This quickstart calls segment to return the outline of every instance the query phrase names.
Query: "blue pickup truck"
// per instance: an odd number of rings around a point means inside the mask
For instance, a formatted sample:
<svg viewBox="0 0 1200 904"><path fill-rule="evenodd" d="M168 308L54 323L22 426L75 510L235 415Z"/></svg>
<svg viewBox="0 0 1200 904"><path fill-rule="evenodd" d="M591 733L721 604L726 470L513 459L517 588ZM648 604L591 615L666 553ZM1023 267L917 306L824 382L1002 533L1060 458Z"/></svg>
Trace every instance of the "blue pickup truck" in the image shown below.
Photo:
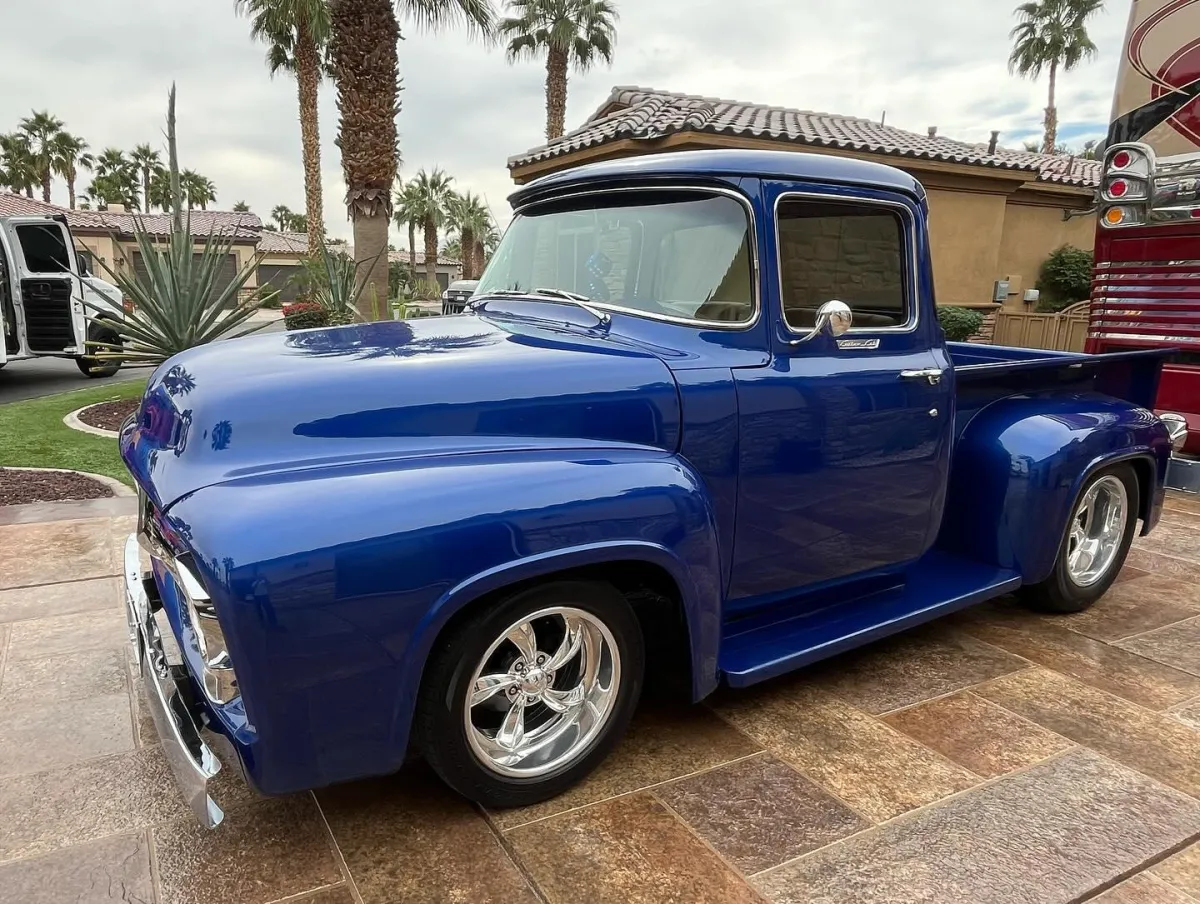
<svg viewBox="0 0 1200 904"><path fill-rule="evenodd" d="M947 343L936 317L924 188L900 170L834 156L709 150L595 164L535 181L512 196L516 215L464 314L258 336L200 347L165 362L152 377L138 412L121 430L121 454L140 488L140 526L125 548L130 631L158 729L182 790L206 826L223 818L209 786L222 757L264 793L285 793L397 770L409 755L422 755L452 788L490 807L522 806L559 793L595 768L624 732L648 674L679 677L697 702L720 685L746 686L1004 593L1051 612L1077 612L1098 600L1115 579L1139 524L1144 534L1159 520L1167 460L1182 434L1152 412L1163 351L1094 356Z"/></svg>

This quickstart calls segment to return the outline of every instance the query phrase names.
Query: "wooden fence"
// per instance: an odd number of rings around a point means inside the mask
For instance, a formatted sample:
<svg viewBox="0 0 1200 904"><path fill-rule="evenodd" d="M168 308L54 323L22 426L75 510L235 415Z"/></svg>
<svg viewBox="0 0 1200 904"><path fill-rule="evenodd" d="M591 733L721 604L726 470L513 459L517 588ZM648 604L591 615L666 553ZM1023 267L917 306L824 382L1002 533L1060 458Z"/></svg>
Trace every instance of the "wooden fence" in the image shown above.
<svg viewBox="0 0 1200 904"><path fill-rule="evenodd" d="M1082 301L1054 314L1017 311L1002 311L997 314L993 343L999 345L1065 351L1083 352L1086 339L1088 322L1088 301Z"/></svg>

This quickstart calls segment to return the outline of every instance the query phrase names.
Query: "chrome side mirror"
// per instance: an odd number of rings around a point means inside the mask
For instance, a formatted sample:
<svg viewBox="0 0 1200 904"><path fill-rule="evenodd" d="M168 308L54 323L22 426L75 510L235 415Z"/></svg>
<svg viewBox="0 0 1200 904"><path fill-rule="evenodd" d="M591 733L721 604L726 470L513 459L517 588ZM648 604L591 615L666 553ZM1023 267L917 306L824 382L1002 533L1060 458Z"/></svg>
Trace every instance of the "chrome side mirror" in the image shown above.
<svg viewBox="0 0 1200 904"><path fill-rule="evenodd" d="M818 311L813 329L806 335L789 343L791 345L798 345L812 339L821 334L836 338L847 332L852 326L853 316L850 307L842 301L832 300L823 304Z"/></svg>

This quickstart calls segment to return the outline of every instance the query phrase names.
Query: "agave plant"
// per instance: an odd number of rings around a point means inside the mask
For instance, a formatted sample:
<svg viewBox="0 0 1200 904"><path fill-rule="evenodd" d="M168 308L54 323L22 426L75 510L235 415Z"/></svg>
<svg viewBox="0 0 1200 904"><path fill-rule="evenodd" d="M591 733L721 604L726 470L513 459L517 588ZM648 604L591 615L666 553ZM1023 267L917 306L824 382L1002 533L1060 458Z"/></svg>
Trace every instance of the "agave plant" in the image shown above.
<svg viewBox="0 0 1200 904"><path fill-rule="evenodd" d="M116 332L119 341L89 341L89 345L97 349L96 359L153 365L189 348L224 338L237 338L260 329L262 325L245 326L249 320L276 292L257 288L241 298L243 288L258 264L257 258L247 263L228 284L222 285L221 266L233 249L233 235L218 234L204 237L202 251L194 254L195 240L190 229L190 215L183 212L175 132L175 90L173 85L169 96L167 124L172 216L172 227L165 245L160 244L141 218L135 218L134 237L145 268L144 277L131 269L118 272L102 263L109 276L132 303L123 321L93 320L99 330ZM89 303L92 313L99 316L104 310Z"/></svg>
<svg viewBox="0 0 1200 904"><path fill-rule="evenodd" d="M345 253L332 252L322 244L318 252L307 260L306 267L312 288L310 298L326 310L329 325L334 326L351 324L360 319L357 306L364 293L368 294L367 302L372 308L373 319L380 319L382 312L379 307L387 302L369 295L373 284L357 279L360 269L368 271L374 266L375 260L364 261L360 266Z"/></svg>

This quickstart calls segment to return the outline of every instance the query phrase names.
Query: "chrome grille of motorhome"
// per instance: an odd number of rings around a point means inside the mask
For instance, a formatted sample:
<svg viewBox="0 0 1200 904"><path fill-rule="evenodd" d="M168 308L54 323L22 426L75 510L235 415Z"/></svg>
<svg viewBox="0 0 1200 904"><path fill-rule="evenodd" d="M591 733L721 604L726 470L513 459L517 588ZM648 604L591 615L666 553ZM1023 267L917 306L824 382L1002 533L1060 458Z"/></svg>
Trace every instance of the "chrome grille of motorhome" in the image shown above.
<svg viewBox="0 0 1200 904"><path fill-rule="evenodd" d="M69 279L40 278L21 280L20 287L30 351L59 352L76 345L72 321L71 283Z"/></svg>

